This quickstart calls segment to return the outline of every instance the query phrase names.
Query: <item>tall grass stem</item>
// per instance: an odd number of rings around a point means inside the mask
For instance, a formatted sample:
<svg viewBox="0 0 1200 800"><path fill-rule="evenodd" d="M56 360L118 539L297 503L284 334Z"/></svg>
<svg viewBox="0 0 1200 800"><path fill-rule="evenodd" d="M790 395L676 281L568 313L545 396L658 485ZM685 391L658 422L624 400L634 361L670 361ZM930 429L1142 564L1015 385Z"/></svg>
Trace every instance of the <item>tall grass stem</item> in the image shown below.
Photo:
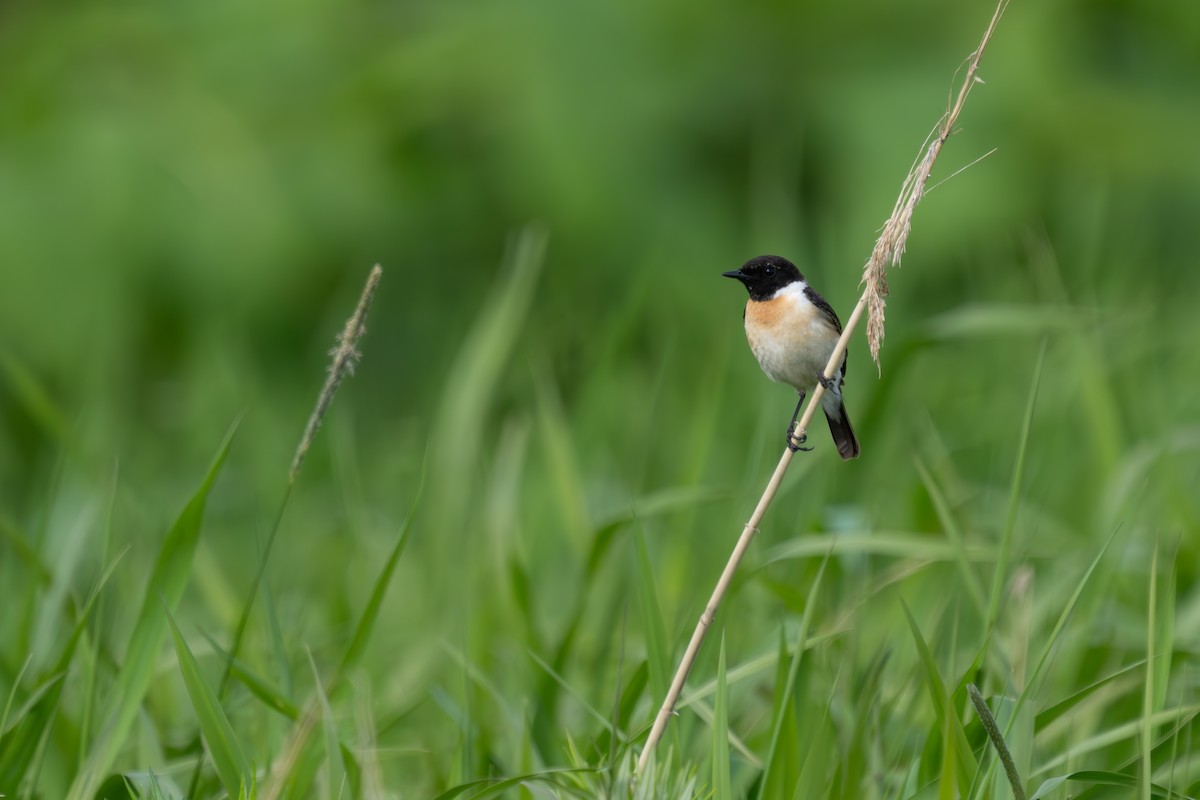
<svg viewBox="0 0 1200 800"><path fill-rule="evenodd" d="M217 690L217 700L223 701L231 681L235 662L264 576L271 552L289 502L292 490L306 455L343 379L352 373L362 354L357 350L358 342L366 332L365 321L382 274L381 266L377 263L370 272L354 311L337 337L337 346L330 351L331 360L326 380L294 454L280 506L264 545L252 585L243 607L225 662ZM189 797L195 797L205 757L202 752L192 773Z"/></svg>
<svg viewBox="0 0 1200 800"><path fill-rule="evenodd" d="M873 357L878 365L878 350L883 338L883 310L887 287L885 273L888 266L898 266L911 228L911 220L942 146L952 133L954 125L977 78L977 70L984 51L1009 0L1000 0L979 45L972 55L965 79L956 100L939 123L935 137L910 171L903 184L892 214L886 222L864 270L864 291L846 323L825 369L825 380L830 380L840 364L852 335L865 312L869 310L868 337ZM768 508L779 488L794 455L790 448L785 449L754 511L745 526L698 622L655 720L638 760L637 773L642 773L661 739L674 708L718 608ZM824 394L824 387L817 383L794 433L800 438L804 436Z"/></svg>
<svg viewBox="0 0 1200 800"><path fill-rule="evenodd" d="M353 374L354 367L361 356L357 349L358 342L365 333L366 317L382 274L381 266L376 264L370 272L356 308L337 338L338 344L330 353L332 359L328 371L328 376L296 450L289 472L288 481L279 509L267 538L257 571L236 630L218 688L218 696L223 699L231 678L233 665L248 624L249 617L264 575L266 566L290 498L291 492L305 457L344 377Z"/></svg>

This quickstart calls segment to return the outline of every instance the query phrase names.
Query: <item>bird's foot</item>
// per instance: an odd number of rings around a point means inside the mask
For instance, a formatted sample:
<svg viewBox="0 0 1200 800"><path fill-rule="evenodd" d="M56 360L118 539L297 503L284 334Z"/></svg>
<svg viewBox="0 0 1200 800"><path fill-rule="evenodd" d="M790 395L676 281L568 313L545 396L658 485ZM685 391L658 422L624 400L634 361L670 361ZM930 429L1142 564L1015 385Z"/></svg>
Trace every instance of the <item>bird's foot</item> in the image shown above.
<svg viewBox="0 0 1200 800"><path fill-rule="evenodd" d="M836 391L836 383L834 379L828 378L827 379L823 373L818 373L817 378L818 383L827 391Z"/></svg>
<svg viewBox="0 0 1200 800"><path fill-rule="evenodd" d="M794 453L800 451L808 452L814 448L802 446L806 443L807 437L805 433L797 437L794 433L794 428L789 428L786 437L787 447Z"/></svg>

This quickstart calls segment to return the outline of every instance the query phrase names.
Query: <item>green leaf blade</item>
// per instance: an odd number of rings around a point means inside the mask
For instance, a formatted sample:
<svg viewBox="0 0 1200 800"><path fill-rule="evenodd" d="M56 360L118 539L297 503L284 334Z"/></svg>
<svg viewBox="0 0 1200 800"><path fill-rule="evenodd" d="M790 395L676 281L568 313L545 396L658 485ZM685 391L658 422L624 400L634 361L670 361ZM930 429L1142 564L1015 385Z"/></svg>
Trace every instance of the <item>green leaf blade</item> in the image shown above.
<svg viewBox="0 0 1200 800"><path fill-rule="evenodd" d="M200 534L207 497L226 459L237 427L236 422L226 434L199 488L185 506L166 536L147 584L143 599L117 680L103 714L104 721L93 750L72 783L67 795L68 800L90 800L119 753L131 729L154 672L159 655L167 634L167 620L162 611L162 604L171 610L175 608L190 578L193 559Z"/></svg>
<svg viewBox="0 0 1200 800"><path fill-rule="evenodd" d="M726 652L724 635L722 635L717 672L717 686L714 712L712 757L713 761L713 780L714 800L729 800L733 799L730 765L727 686L726 679Z"/></svg>
<svg viewBox="0 0 1200 800"><path fill-rule="evenodd" d="M238 797L254 786L254 771L214 691L203 678L197 661L186 642L169 610L164 610L172 635L182 677L195 711L197 720L221 782L229 796Z"/></svg>

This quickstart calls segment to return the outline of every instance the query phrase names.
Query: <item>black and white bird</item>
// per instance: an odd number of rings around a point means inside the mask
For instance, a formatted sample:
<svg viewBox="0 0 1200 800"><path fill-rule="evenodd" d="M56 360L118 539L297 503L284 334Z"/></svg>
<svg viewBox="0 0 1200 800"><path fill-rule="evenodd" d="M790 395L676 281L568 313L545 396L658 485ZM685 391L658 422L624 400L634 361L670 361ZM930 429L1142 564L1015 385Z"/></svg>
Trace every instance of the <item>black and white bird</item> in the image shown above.
<svg viewBox="0 0 1200 800"><path fill-rule="evenodd" d="M843 404L842 389L847 361L845 356L836 372L827 382L824 373L842 331L842 326L834 310L822 296L810 287L795 265L780 256L765 255L747 261L740 269L723 273L742 282L750 294L744 313L745 330L750 347L762 369L771 380L791 385L799 394L799 401L787 432L787 445L794 451L800 449L805 439L794 437L793 429L808 389L819 383L825 387L821 406L842 459L856 458L861 451Z"/></svg>

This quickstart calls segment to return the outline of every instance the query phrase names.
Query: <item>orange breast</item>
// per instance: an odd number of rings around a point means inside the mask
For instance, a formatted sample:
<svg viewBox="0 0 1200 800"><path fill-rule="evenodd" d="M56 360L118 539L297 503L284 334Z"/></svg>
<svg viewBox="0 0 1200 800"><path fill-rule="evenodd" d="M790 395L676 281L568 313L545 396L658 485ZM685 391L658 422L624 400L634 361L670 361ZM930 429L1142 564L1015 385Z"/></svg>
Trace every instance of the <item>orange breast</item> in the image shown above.
<svg viewBox="0 0 1200 800"><path fill-rule="evenodd" d="M748 333L753 327L755 331L775 337L806 337L819 312L810 302L802 302L796 295L789 293L782 293L772 299L763 301L749 301L746 308L745 321Z"/></svg>

